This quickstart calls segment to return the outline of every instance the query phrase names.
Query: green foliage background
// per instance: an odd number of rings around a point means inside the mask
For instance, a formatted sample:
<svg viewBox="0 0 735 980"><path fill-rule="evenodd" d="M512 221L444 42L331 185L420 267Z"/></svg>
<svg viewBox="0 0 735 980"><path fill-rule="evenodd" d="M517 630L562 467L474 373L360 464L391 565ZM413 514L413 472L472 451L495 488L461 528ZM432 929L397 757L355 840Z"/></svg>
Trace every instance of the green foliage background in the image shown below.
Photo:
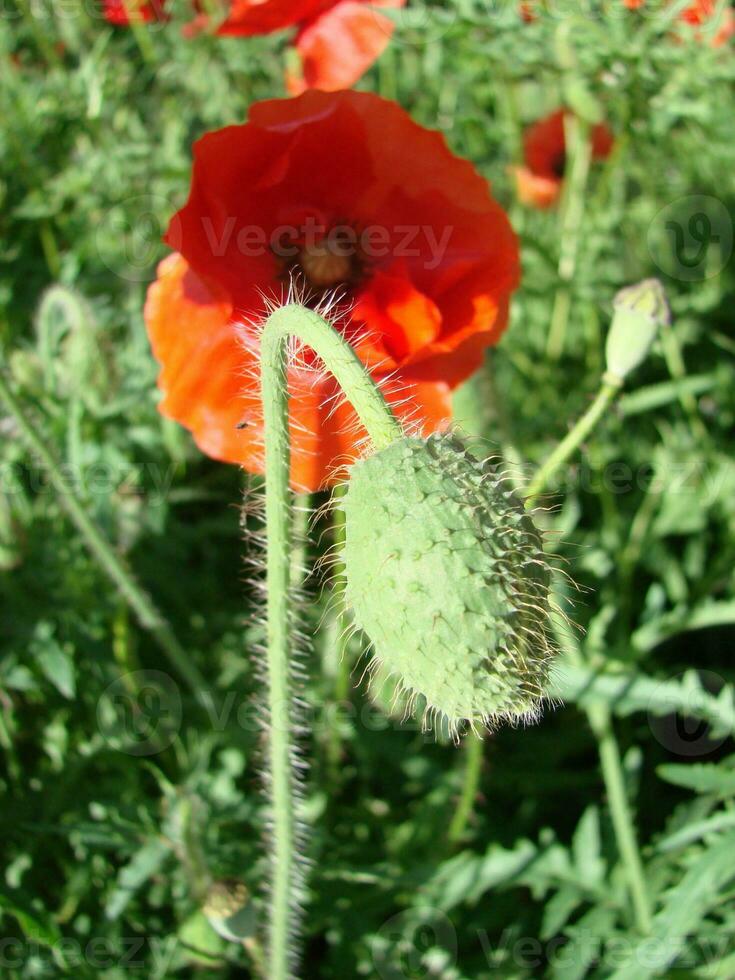
<svg viewBox="0 0 735 980"><path fill-rule="evenodd" d="M555 488L547 523L579 592L558 685L561 704L529 730L504 730L486 739L477 804L458 842L446 834L461 793L468 751L426 736L359 685L336 707L339 679L315 579L304 628L316 638L308 663L310 777L303 817L312 826L304 976L326 978L735 977L735 669L735 466L732 455L735 415L732 234L735 191L732 47L715 48L675 24L682 2L630 12L617 2L551 3L528 25L512 3L458 0L429 7L415 2L399 15L395 42L359 86L396 99L422 124L437 128L490 179L521 237L524 273L508 332L480 375L457 396L456 418L482 449L501 450L520 468L539 465L598 387L613 294L626 283L658 274L671 299L675 323ZM204 709L84 546L12 413L1 418L0 562L4 608L0 658L1 914L0 976L14 977L250 976L251 956L215 934L199 910L208 875L242 878L258 906L263 873L256 674L252 651L259 638L254 595L244 583L238 508L244 476L200 456L185 433L156 414L155 371L141 318L145 289L164 250L159 235L188 190L191 142L208 129L243 120L251 101L281 94L286 38L182 40L176 23L148 27L141 37L108 27L92 7L13 0L0 16L0 331L3 373L83 502L161 610L214 695ZM592 122L602 114L618 136L614 154L590 174L572 283L559 281L564 211L531 212L515 204L509 167L519 161L523 125L564 103ZM652 916L647 935L631 899L630 872L599 765L619 758ZM560 288L572 301L562 357L548 356L549 321Z"/></svg>

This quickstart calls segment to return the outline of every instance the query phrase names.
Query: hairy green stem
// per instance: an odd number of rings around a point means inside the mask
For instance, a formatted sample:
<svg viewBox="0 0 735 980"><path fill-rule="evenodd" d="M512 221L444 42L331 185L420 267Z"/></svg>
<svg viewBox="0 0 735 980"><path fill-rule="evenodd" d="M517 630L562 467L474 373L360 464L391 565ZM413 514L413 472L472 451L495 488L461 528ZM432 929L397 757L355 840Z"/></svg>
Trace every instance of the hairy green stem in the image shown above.
<svg viewBox="0 0 735 980"><path fill-rule="evenodd" d="M568 151L569 166L565 180L561 209L561 241L558 271L560 283L555 296L547 342L547 354L551 360L558 360L563 352L572 298L571 284L575 273L585 206L585 196L592 154L589 126L577 116L570 113L565 120L565 140Z"/></svg>
<svg viewBox="0 0 735 980"><path fill-rule="evenodd" d="M545 490L554 474L576 451L597 425L619 392L622 384L619 380L609 375L605 375L595 400L566 436L557 446L537 472L528 488L526 498L526 506L533 506L540 494Z"/></svg>
<svg viewBox="0 0 735 980"><path fill-rule="evenodd" d="M47 473L61 507L65 510L101 568L113 583L136 616L141 626L152 635L177 672L189 685L197 699L204 707L208 706L206 682L176 638L167 622L107 540L103 532L89 515L36 427L26 415L20 403L0 370L0 395L21 434Z"/></svg>
<svg viewBox="0 0 735 980"><path fill-rule="evenodd" d="M267 540L267 695L270 720L268 770L272 806L270 931L268 953L268 980L286 980L290 975L290 941L295 938L298 900L297 881L296 812L292 704L292 656L289 588L292 535L291 497L289 488L290 454L288 421L287 340L293 336L315 351L342 389L377 449L383 448L402 436L402 430L376 385L348 343L318 314L297 304L289 304L270 314L261 336L261 378L265 439L266 522Z"/></svg>

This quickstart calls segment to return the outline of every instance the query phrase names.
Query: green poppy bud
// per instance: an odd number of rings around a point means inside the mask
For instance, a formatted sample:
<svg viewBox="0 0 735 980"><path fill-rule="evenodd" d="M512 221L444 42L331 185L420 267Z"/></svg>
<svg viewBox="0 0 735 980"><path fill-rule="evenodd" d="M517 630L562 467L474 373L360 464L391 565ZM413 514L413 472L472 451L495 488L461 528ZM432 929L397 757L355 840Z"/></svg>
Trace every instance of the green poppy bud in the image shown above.
<svg viewBox="0 0 735 980"><path fill-rule="evenodd" d="M425 700L425 719L443 715L452 734L466 721L472 728L504 721L529 721L537 715L546 687L552 654L548 627L550 573L534 523L506 481L489 465L474 458L453 435L434 435L427 440L405 437L353 466L343 503L345 518L344 564L347 596L357 623L373 643L376 662L395 676L412 703L419 696Z"/></svg>
<svg viewBox="0 0 735 980"><path fill-rule="evenodd" d="M617 293L613 302L614 314L607 340L606 350L607 374L618 383L622 382L628 374L641 364L647 355L655 339L660 327L671 322L670 310L663 286L658 279L650 278L632 286L624 288Z"/></svg>

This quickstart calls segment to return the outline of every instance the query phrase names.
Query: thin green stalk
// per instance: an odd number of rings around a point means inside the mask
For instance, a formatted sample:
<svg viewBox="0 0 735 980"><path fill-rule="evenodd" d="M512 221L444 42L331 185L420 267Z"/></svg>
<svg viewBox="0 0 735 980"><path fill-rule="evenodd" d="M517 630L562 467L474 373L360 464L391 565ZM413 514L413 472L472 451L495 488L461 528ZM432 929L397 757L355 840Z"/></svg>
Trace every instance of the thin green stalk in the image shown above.
<svg viewBox="0 0 735 980"><path fill-rule="evenodd" d="M643 866L635 833L633 817L627 796L619 747L613 729L609 710L605 705L593 704L586 709L589 722L597 740L602 774L606 789L611 816L619 853L624 867L638 930L643 934L651 933L652 915Z"/></svg>
<svg viewBox="0 0 735 980"><path fill-rule="evenodd" d="M679 340L671 325L667 323L661 329L661 336L664 355L669 373L673 381L679 384L678 397L683 410L688 419L690 429L696 441L709 442L709 434L699 413L695 397L690 391L680 385L687 375L686 369Z"/></svg>
<svg viewBox="0 0 735 980"><path fill-rule="evenodd" d="M598 424L620 390L622 383L611 375L605 375L595 400L566 436L557 446L537 472L527 491L526 505L531 507L547 486L551 478L557 471L577 450Z"/></svg>
<svg viewBox="0 0 735 980"><path fill-rule="evenodd" d="M472 732L467 737L465 744L465 767L463 775L462 791L447 832L448 840L453 846L461 841L465 833L478 791L482 769L484 742L476 733Z"/></svg>
<svg viewBox="0 0 735 980"><path fill-rule="evenodd" d="M272 806L270 931L268 951L268 980L287 980L292 958L289 948L297 930L298 882L291 666L292 654L289 607L290 555L292 540L291 496L289 488L290 456L288 423L287 340L293 336L313 349L336 379L378 450L403 435L401 428L376 385L347 342L318 313L291 303L270 314L261 336L261 390L264 416L267 550L267 694L270 719L268 772Z"/></svg>
<svg viewBox="0 0 735 980"><path fill-rule="evenodd" d="M38 49L49 65L54 68L62 67L62 59L50 39L56 32L45 29L38 21L28 0L15 0L17 6L28 29L31 34Z"/></svg>
<svg viewBox="0 0 735 980"><path fill-rule="evenodd" d="M0 398L5 404L27 444L43 466L57 495L60 506L66 511L101 568L115 585L136 616L141 626L153 636L179 675L188 683L197 699L203 706L207 706L206 682L176 638L167 622L107 540L103 532L89 515L39 432L24 412L20 403L0 370Z"/></svg>
<svg viewBox="0 0 735 980"><path fill-rule="evenodd" d="M547 354L551 360L558 360L564 349L572 297L571 284L575 273L585 206L585 196L592 154L589 125L571 112L565 119L565 139L568 150L569 167L566 175L561 207L561 240L558 272L560 284L555 296L547 342Z"/></svg>
<svg viewBox="0 0 735 980"><path fill-rule="evenodd" d="M140 17L135 0L123 0L123 4L128 17L128 25L144 62L150 65L154 64L156 60L155 48L152 43L149 32L144 21Z"/></svg>
<svg viewBox="0 0 735 980"><path fill-rule="evenodd" d="M635 831L635 824L627 796L620 752L608 707L598 703L592 703L584 708L592 731L597 741L601 771L606 790L617 847L624 870L638 929L643 935L651 931L652 915L643 866ZM585 663L585 658L574 636L560 618L554 618L553 625L558 644L572 664L582 667ZM559 591L563 594L565 590L563 586Z"/></svg>
<svg viewBox="0 0 735 980"><path fill-rule="evenodd" d="M58 280L61 276L61 260L55 235L51 223L46 220L40 222L39 231L39 236L47 267L51 276L54 280Z"/></svg>
<svg viewBox="0 0 735 980"><path fill-rule="evenodd" d="M341 598L345 588L344 567L340 560L334 570L333 587L337 595L337 623L338 633L337 642L338 646L334 696L337 703L347 699L349 692L349 682L351 667L347 654L346 629L348 625L344 610L344 604ZM344 495L345 490L344 486L338 486L334 492L335 507L333 522L333 529L334 547L338 552L345 545L345 525L344 514L341 508L341 500Z"/></svg>

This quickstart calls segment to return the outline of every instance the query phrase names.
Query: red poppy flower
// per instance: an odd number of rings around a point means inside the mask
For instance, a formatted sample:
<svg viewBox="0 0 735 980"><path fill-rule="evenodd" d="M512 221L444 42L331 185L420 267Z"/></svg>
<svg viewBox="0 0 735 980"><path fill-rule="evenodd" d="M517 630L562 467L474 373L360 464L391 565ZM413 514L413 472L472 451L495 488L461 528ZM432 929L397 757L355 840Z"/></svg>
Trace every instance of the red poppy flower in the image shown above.
<svg viewBox="0 0 735 980"><path fill-rule="evenodd" d="M682 12L681 20L695 27L704 26L718 14L718 5L715 0L697 0ZM723 12L715 34L711 38L712 47L718 47L726 43L735 33L735 13L733 13L732 7L728 5ZM702 37L701 32L696 32L698 37Z"/></svg>
<svg viewBox="0 0 735 980"><path fill-rule="evenodd" d="M417 126L399 106L368 93L311 91L293 99L267 101L252 106L247 124L210 133L197 143L189 202L173 217L165 240L179 253L166 259L149 291L145 314L154 353L160 363L161 412L187 426L204 452L259 473L262 465L262 420L257 386L258 332L250 323L264 312L263 294L279 295L292 277L309 289L315 301L334 290L341 291L348 309L339 326L376 378L388 381L397 412L404 418L414 417L426 432L447 426L450 418L450 390L478 367L486 347L496 342L505 328L510 295L518 280L518 246L507 217L471 164L452 155L441 135ZM291 369L292 485L299 489L315 489L329 480L336 461L356 457L358 435L351 410L337 402L334 382L306 364Z"/></svg>
<svg viewBox="0 0 735 980"><path fill-rule="evenodd" d="M226 19L218 26L217 33L225 35L252 35L266 33L292 26L299 27L295 45L301 59L301 74L287 77L287 85L292 94L298 94L309 87L332 91L351 87L383 52L393 32L393 23L377 8L402 7L407 0L264 0L232 0Z"/></svg>
<svg viewBox="0 0 735 980"><path fill-rule="evenodd" d="M560 109L536 122L526 130L524 137L524 166L515 168L516 186L519 199L524 203L541 208L548 208L556 202L561 190L566 164L565 118L566 110ZM592 128L591 135L593 159L603 159L609 155L613 145L613 136L607 126L600 124Z"/></svg>
<svg viewBox="0 0 735 980"><path fill-rule="evenodd" d="M685 8L678 17L681 21L695 27L706 26L718 13L718 5L716 0L696 0L692 4ZM723 11L716 33L711 38L712 47L718 47L726 43L735 33L735 14L729 4ZM644 6L646 0L623 0L625 6L630 9L639 9ZM694 35L701 39L703 34L697 30Z"/></svg>
<svg viewBox="0 0 735 980"><path fill-rule="evenodd" d="M195 0L197 7L205 14L217 14L222 11L216 32L223 35L252 36L269 33L290 27L315 16L329 4L330 0L217 0L213 3L205 3L200 0Z"/></svg>
<svg viewBox="0 0 735 980"><path fill-rule="evenodd" d="M166 15L164 10L165 0L103 0L104 6L104 15L107 21L115 25L124 26L129 25L131 17L145 23L166 20Z"/></svg>

